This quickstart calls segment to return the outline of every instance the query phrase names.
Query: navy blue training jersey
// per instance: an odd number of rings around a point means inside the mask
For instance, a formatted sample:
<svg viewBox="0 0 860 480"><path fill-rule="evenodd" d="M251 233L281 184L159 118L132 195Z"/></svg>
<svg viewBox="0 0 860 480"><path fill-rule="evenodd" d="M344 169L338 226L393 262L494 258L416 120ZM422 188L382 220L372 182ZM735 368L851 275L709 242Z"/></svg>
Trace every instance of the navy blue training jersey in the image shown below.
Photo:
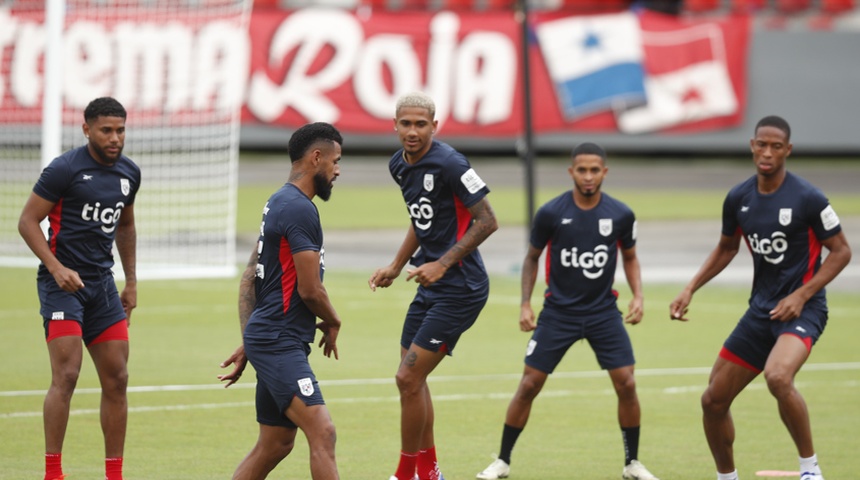
<svg viewBox="0 0 860 480"><path fill-rule="evenodd" d="M244 332L245 339L269 341L279 339L297 340L303 343L312 343L315 335L316 316L307 306L298 294L297 274L293 258L294 254L308 250L320 252L320 279L324 272L323 234L317 207L295 184L287 183L272 195L264 208L258 243L258 256L255 282L256 304Z"/></svg>
<svg viewBox="0 0 860 480"><path fill-rule="evenodd" d="M35 194L55 204L49 213L48 241L51 251L63 265L74 270L87 269L110 269L114 264L112 249L117 227L123 208L133 204L141 181L140 168L124 155L112 166L100 164L90 154L85 145L71 150L53 160L43 171L33 189Z"/></svg>
<svg viewBox="0 0 860 480"><path fill-rule="evenodd" d="M752 255L754 274L750 306L764 314L773 309L780 300L810 280L821 266L822 241L840 232L841 228L838 217L822 192L802 178L787 172L784 182L777 191L771 194L758 193L756 175L734 187L727 195L723 207L722 234L732 237L739 229ZM818 302L824 307L825 293L823 288L811 298L810 302Z"/></svg>
<svg viewBox="0 0 860 480"><path fill-rule="evenodd" d="M405 161L402 149L398 150L389 161L390 174L400 187L409 214L421 248L411 262L417 266L441 258L465 233L474 221L468 209L490 193L488 187L472 168L465 157L447 144L434 140L430 149L414 166ZM461 260L459 264L451 266L443 277L429 288L438 289L449 287L477 289L488 282L487 274L480 254L476 249Z"/></svg>
<svg viewBox="0 0 860 480"><path fill-rule="evenodd" d="M544 306L559 308L572 313L597 313L617 308L616 301L617 296L613 288L619 246L623 249L634 248L636 241L636 221L633 211L623 203L604 193L596 206L586 211L575 205L572 189L544 204L536 213L530 237L530 244L537 249L547 248L546 263L547 288L545 292Z"/></svg>

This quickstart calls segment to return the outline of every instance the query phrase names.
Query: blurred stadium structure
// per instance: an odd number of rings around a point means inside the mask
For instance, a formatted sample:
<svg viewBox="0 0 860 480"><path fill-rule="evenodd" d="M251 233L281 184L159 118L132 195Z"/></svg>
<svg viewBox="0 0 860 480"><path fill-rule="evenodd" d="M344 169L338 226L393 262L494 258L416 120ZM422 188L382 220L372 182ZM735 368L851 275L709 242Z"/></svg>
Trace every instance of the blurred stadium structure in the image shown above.
<svg viewBox="0 0 860 480"><path fill-rule="evenodd" d="M638 154L743 154L754 123L764 115L777 114L787 117L797 131L796 154L856 155L860 150L860 138L855 135L850 113L860 109L860 97L853 91L860 74L860 62L847 60L856 58L856 40L860 27L860 4L853 0L528 0L532 41L536 24L551 19L633 11L652 11L668 13L685 25L705 22L730 24L749 19L749 39L734 42L743 46L736 52L729 51L728 59L737 58L743 71L729 65L738 99L737 120L720 128L622 132L612 128L613 120L600 115L570 121L562 127L542 110L534 115L553 125L535 128L535 144L539 151L565 152L574 143L586 139L602 143L615 153ZM450 12L459 23L460 40L472 32L496 28L509 29L522 0L257 0L254 7L257 18L291 15L311 7L336 7L350 13L365 32L354 55L360 58L382 30L394 37L404 35L418 53L421 86L444 103L463 103L455 96L464 89L460 83L451 94L434 88L431 75L439 75L421 55L433 38L425 32L443 23L442 16ZM511 154L520 147L522 133L488 129L474 121L459 126L449 120L439 136L462 150ZM294 117L279 123L257 117L249 100L244 111L241 141L243 148L283 148L287 137L282 130L294 128L298 120ZM379 151L397 147L387 128L355 130L340 125L351 148ZM344 112L339 121L363 114L361 106L352 109L338 88L351 82L358 83L357 73L343 83L324 92ZM538 81L531 89L538 111L555 102L552 83ZM251 71L276 78L284 74L282 69L256 62ZM522 101L519 86L510 96L515 110ZM362 128L385 116L375 112L375 118L362 117ZM467 112L479 109L480 98L470 105L456 107ZM546 75L542 58L531 75ZM254 48L265 56L270 46L260 41ZM399 24L412 26L408 33L398 29ZM500 103L484 94L484 103ZM519 41L511 35L511 42L519 49ZM251 31L253 35L275 35ZM484 85L472 89L490 90Z"/></svg>
<svg viewBox="0 0 860 480"><path fill-rule="evenodd" d="M80 143L81 109L95 96L112 95L130 110L126 153L143 167L143 193L138 200L140 276L231 275L235 270L235 204L238 149L285 148L291 129L309 121L330 121L340 128L351 151L389 151L399 145L390 128L393 101L402 91L421 88L435 97L441 122L440 137L463 151L511 154L524 151L524 91L533 99L535 150L559 153L584 140L601 143L613 154L744 154L755 122L766 114L784 115L794 127L795 154L856 155L860 150L853 112L860 111L860 63L857 59L860 6L856 0L530 0L354 0L255 0L225 0L8 0L0 5L0 265L33 264L34 259L15 231L19 211L45 161ZM589 33L589 21L603 18L610 24L632 25L640 78L638 104L622 105L611 97L596 114L568 95L571 72L568 51L558 50L568 24L583 31L586 48L613 39ZM650 105L658 105L642 85L656 78L653 61L690 57L699 71L690 111L682 99L668 109L671 118L648 116ZM45 3L65 6L65 29L61 46L46 47ZM661 53L664 41L682 30L711 55L702 61L696 48ZM528 39L532 87L523 88L522 38ZM529 13L524 36L519 35L524 5ZM644 114L626 121L624 114L639 108ZM63 113L42 115L61 104ZM59 65L65 68L61 74L49 73ZM59 56L59 64L42 60Z"/></svg>

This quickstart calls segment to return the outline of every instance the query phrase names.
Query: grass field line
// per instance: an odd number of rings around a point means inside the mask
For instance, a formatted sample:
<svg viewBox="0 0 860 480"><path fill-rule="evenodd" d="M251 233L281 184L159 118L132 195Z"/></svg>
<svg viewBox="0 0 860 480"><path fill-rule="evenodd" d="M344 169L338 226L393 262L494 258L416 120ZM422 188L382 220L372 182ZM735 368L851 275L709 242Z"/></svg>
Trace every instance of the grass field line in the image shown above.
<svg viewBox="0 0 860 480"><path fill-rule="evenodd" d="M466 375L453 375L429 377L428 382L432 384L462 382L510 381L517 380L521 377L521 373ZM131 386L127 389L128 393L179 392L223 389L225 385L217 383L210 384ZM636 377L659 376L706 375L710 373L711 367L681 367L677 368L666 368L636 369ZM325 380L319 380L320 387L383 385L394 384L394 377L368 378ZM835 362L831 363L811 363L804 365L802 372L829 371L860 370L860 362ZM552 374L552 378L566 379L589 378L601 378L607 375L604 370L593 370L589 371L565 372L556 372ZM45 396L46 390L19 390L17 391L0 391L0 397ZM81 388L75 390L75 394L101 394L101 388ZM239 383L229 387L233 389L250 389L255 388L255 383Z"/></svg>
<svg viewBox="0 0 860 480"><path fill-rule="evenodd" d="M128 413L136 413L222 409L227 408L249 408L255 405L255 401L245 401L241 402L205 403L128 407ZM446 394L433 395L434 402L499 400L508 401L513 394L510 390L505 392ZM610 397L615 395L615 390L608 388L571 390L563 389L555 390L550 388L541 392L541 398L593 397L597 395ZM703 384L695 385L663 387L637 387L639 394L663 394L667 395L700 394L704 388ZM327 398L326 403L331 405L340 404L399 403L399 395L387 395L387 396ZM796 386L801 389L817 387L824 385L842 388L857 388L860 384L858 380L845 380L843 381L813 381L797 382ZM0 414L0 420L8 419L41 417L44 412L40 411L14 412ZM96 408L72 409L70 415L75 416L100 414L100 410ZM763 383L752 383L745 390L763 390L768 387ZM254 385L244 387L249 389Z"/></svg>

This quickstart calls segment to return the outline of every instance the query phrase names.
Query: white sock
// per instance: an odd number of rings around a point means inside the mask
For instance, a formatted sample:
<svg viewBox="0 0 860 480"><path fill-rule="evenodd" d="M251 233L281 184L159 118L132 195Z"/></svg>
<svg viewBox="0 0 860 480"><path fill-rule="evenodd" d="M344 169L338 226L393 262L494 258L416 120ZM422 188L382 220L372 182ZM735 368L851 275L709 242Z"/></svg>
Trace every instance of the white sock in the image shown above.
<svg viewBox="0 0 860 480"><path fill-rule="evenodd" d="M739 479L738 474L736 469L735 471L734 471L730 473L717 473L717 480L737 480Z"/></svg>
<svg viewBox="0 0 860 480"><path fill-rule="evenodd" d="M813 454L812 456L807 458L799 457L800 467L801 473L808 472L816 474L822 474L818 464L817 455Z"/></svg>

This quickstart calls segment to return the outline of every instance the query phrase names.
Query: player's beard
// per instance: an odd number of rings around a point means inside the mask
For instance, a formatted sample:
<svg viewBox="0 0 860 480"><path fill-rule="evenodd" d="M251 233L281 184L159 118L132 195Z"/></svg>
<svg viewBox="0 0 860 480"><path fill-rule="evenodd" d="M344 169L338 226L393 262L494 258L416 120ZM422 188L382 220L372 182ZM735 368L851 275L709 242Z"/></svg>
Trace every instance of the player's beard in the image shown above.
<svg viewBox="0 0 860 480"><path fill-rule="evenodd" d="M318 173L314 175L314 184L316 195L324 201L328 201L331 195L332 190L333 186L332 182L322 173Z"/></svg>
<svg viewBox="0 0 860 480"><path fill-rule="evenodd" d="M576 187L580 194L584 196L585 197L590 197L595 195L600 192L602 184L603 183L597 183L592 190L588 191L578 185L576 185Z"/></svg>
<svg viewBox="0 0 860 480"><path fill-rule="evenodd" d="M112 165L116 164L121 157L123 148L123 146L118 147L118 150L115 157L111 157L106 153L104 149L97 145L91 143L90 145L97 155L99 160L103 163L107 165Z"/></svg>

